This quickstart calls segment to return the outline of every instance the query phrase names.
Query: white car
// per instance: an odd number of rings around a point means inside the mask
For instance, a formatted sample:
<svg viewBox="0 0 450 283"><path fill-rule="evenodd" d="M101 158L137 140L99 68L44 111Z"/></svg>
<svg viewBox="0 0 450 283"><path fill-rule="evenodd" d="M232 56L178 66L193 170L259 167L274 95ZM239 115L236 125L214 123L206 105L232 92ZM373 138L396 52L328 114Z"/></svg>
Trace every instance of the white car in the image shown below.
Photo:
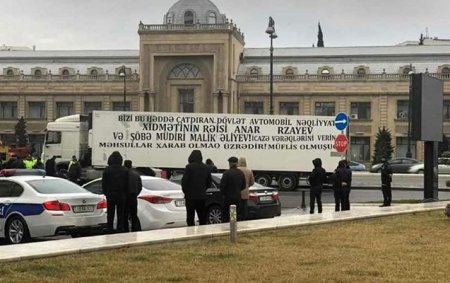
<svg viewBox="0 0 450 283"><path fill-rule="evenodd" d="M143 231L155 229L179 227L186 226L186 213L184 195L182 191L181 186L165 179L156 177L145 176L141 176L143 188L138 197L138 216ZM95 194L102 194L102 184L101 179L96 179L82 186L86 189Z"/></svg>
<svg viewBox="0 0 450 283"><path fill-rule="evenodd" d="M18 176L21 170L10 169L1 171L0 184L0 238L6 238L8 243L15 244L25 242L31 238L51 236L62 234L73 234L88 230L103 230L106 224L106 201L103 197L91 193L79 186L65 179L35 175ZM27 174L35 170L28 170Z"/></svg>
<svg viewBox="0 0 450 283"><path fill-rule="evenodd" d="M443 158L438 158L438 173L441 174L450 174L450 158L441 157ZM424 173L424 165L423 163L412 166L409 170L409 173L413 173L422 174Z"/></svg>

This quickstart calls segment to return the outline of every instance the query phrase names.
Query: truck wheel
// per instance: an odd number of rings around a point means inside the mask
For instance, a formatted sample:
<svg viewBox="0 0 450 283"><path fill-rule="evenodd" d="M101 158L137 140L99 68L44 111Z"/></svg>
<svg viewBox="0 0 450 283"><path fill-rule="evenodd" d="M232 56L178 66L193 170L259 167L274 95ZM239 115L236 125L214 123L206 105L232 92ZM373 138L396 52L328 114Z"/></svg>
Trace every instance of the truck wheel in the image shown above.
<svg viewBox="0 0 450 283"><path fill-rule="evenodd" d="M297 187L298 183L297 178L293 175L282 175L278 180L278 185L280 190L289 191L295 190Z"/></svg>
<svg viewBox="0 0 450 283"><path fill-rule="evenodd" d="M222 223L222 209L220 206L216 205L213 205L209 207L207 211L207 224L217 224Z"/></svg>
<svg viewBox="0 0 450 283"><path fill-rule="evenodd" d="M267 186L267 187L271 185L272 181L272 178L267 174L257 174L255 177L255 182L259 183L260 185Z"/></svg>
<svg viewBox="0 0 450 283"><path fill-rule="evenodd" d="M6 239L8 243L13 244L18 244L23 243L28 241L30 237L29 234L28 228L25 221L24 221L22 217L18 216L12 216L8 221L6 227Z"/></svg>

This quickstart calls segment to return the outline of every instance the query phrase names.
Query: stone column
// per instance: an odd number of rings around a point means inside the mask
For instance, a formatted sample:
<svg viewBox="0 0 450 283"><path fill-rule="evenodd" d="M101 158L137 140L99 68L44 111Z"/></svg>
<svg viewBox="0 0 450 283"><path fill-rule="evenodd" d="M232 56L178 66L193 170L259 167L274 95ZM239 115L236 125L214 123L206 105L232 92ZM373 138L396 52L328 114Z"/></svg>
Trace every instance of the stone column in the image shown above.
<svg viewBox="0 0 450 283"><path fill-rule="evenodd" d="M145 92L141 91L138 94L138 111L142 112L145 111Z"/></svg>
<svg viewBox="0 0 450 283"><path fill-rule="evenodd" d="M156 108L155 105L155 99L156 93L154 92L149 91L148 94L149 92L149 103L148 108L150 112L154 112Z"/></svg>
<svg viewBox="0 0 450 283"><path fill-rule="evenodd" d="M219 98L219 94L220 93L217 92L213 93L213 113L218 113L218 106Z"/></svg>
<svg viewBox="0 0 450 283"><path fill-rule="evenodd" d="M230 97L229 93L222 92L222 112L225 113L223 114L228 113L228 107L229 97Z"/></svg>

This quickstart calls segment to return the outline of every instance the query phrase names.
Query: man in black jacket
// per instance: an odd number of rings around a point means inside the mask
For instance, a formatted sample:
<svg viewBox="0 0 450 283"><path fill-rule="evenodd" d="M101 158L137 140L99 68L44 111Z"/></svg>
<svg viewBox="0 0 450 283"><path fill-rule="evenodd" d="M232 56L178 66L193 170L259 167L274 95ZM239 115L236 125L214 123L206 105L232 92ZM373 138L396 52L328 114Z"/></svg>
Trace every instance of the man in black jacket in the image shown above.
<svg viewBox="0 0 450 283"><path fill-rule="evenodd" d="M140 221L137 214L138 202L137 198L140 193L142 189L142 182L141 177L137 170L133 169L131 160L124 160L124 166L129 169L128 180L128 193L126 199L126 220L130 218L131 224L131 231L133 232L137 231L141 231ZM128 221L125 221L124 231L127 232L129 231Z"/></svg>
<svg viewBox="0 0 450 283"><path fill-rule="evenodd" d="M108 158L108 167L104 169L102 180L102 189L107 199L107 227L110 233L114 232L113 222L114 223L115 212L117 212L117 232L123 232L126 219L125 211L126 205L126 197L128 190L128 169L121 164L123 160L121 155L118 151L114 151Z"/></svg>
<svg viewBox="0 0 450 283"><path fill-rule="evenodd" d="M349 210L350 205L349 200L346 196L346 191L349 191L352 179L350 170L347 169L345 159L338 162L338 166L334 174L334 190L335 202L336 206L335 207L335 211L345 210Z"/></svg>
<svg viewBox="0 0 450 283"><path fill-rule="evenodd" d="M187 215L187 226L195 226L195 213L197 213L200 225L205 225L206 223L205 201L207 188L212 187L212 180L210 170L202 161L202 155L200 150L193 150L188 159L188 163L185 169L182 179L182 189L185 196L185 203Z"/></svg>
<svg viewBox="0 0 450 283"><path fill-rule="evenodd" d="M220 184L220 190L224 198L224 203L222 217L222 222L225 223L230 221L230 205L236 205L237 211L237 215L239 215L240 209L241 191L245 189L246 187L245 175L241 170L237 168L238 162L238 157L230 157L228 160L230 169L224 172Z"/></svg>
<svg viewBox="0 0 450 283"><path fill-rule="evenodd" d="M323 184L326 179L326 171L322 167L322 162L320 158L317 158L312 161L314 168L311 174L308 179L310 184L310 214L314 214L314 208L316 199L317 201L318 209L318 213L322 213L322 207L321 196Z"/></svg>
<svg viewBox="0 0 450 283"><path fill-rule="evenodd" d="M391 167L389 163L387 162L386 158L382 158L381 160L383 164L381 167L381 177L382 187L383 199L384 199L382 207L391 205L392 195L391 187L392 177L393 172Z"/></svg>

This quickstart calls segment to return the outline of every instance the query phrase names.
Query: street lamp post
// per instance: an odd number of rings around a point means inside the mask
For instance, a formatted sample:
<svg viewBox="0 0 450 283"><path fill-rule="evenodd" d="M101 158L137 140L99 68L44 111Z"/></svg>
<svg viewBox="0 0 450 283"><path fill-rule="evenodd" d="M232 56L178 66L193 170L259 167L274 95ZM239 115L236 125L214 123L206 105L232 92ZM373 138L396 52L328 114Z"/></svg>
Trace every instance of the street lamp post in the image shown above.
<svg viewBox="0 0 450 283"><path fill-rule="evenodd" d="M412 106L412 76L414 73L412 70L412 66L409 72L408 71L409 81L409 92L408 111L408 128L407 147L406 158L412 158L411 145L411 132Z"/></svg>
<svg viewBox="0 0 450 283"><path fill-rule="evenodd" d="M273 116L273 39L277 39L277 35L275 31L275 26L274 28L275 23L272 17L269 17L269 24L266 30L266 33L269 34L270 42L270 91L269 96L270 100L269 109L269 114Z"/></svg>
<svg viewBox="0 0 450 283"><path fill-rule="evenodd" d="M126 69L124 64L119 71L119 76L123 78L124 87L123 90L123 111L126 111Z"/></svg>

